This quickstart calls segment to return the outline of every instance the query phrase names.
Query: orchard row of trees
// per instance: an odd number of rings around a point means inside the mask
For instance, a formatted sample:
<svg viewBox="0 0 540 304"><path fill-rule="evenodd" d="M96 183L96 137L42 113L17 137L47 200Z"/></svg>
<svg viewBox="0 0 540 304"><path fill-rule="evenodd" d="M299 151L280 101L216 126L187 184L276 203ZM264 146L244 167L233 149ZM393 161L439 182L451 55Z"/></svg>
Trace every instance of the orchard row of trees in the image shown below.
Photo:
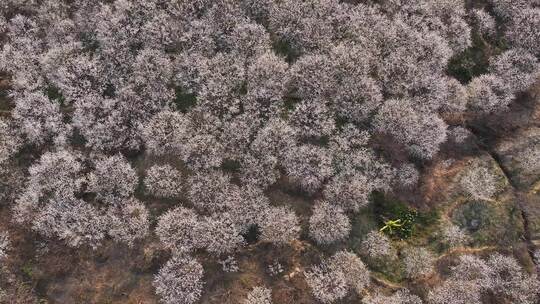
<svg viewBox="0 0 540 304"><path fill-rule="evenodd" d="M471 116L476 119L506 110L517 94L528 89L539 75L540 36L540 5L534 1L491 0L487 8L466 9L464 0L379 1L297 0L197 0L193 1L131 0L99 1L7 0L0 3L0 69L10 79L9 103L0 120L0 173L11 180L2 186L17 223L24 223L43 236L60 239L71 247L97 247L107 237L131 246L153 232L173 256L155 277L156 292L166 304L196 303L203 292L203 268L193 255L200 249L219 257L242 249L246 242L243 236L253 227L259 227L261 240L282 246L301 236L300 218L290 207L273 205L265 193L272 185L287 183L314 200L306 233L317 245L330 245L347 239L351 229L350 216L368 205L371 192L413 188L421 176L416 164L432 160L449 137L448 116ZM326 303L342 298L351 290L362 290L369 282L369 272L359 257L342 251L305 274L316 298ZM486 71L468 81L458 80L448 70L449 63L472 47L475 38L501 45L490 57ZM478 199L488 199L493 193L490 175L480 167L462 182L466 191ZM159 216L155 231L150 231L150 213L144 201L146 197L183 201ZM431 270L432 255L420 248L405 261L412 278ZM388 240L378 234L370 234L365 249L372 256L395 256ZM365 303L420 303L420 299L404 290L389 297L381 295ZM271 291L261 285L250 292L246 303L270 303ZM439 303L455 290L450 279L430 295L431 302ZM396 160L380 151L381 142L406 156ZM133 160L141 155L158 161L140 169ZM465 242L459 230L447 231L448 241ZM25 178L20 177L17 165L31 158ZM479 293L499 285L473 284ZM536 295L531 291L523 287L523 294Z"/></svg>

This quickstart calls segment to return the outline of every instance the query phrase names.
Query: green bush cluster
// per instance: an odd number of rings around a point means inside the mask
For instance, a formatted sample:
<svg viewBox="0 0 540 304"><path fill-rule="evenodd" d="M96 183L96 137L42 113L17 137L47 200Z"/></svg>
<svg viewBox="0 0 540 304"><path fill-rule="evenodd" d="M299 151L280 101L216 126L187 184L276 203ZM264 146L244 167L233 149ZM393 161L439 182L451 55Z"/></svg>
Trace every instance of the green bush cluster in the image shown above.
<svg viewBox="0 0 540 304"><path fill-rule="evenodd" d="M390 198L381 193L374 193L373 197L374 209L381 228L379 229L392 238L405 239L411 238L412 236L420 234L423 230L436 223L438 219L438 215L435 211L425 212L420 212L410 207L405 203L393 198Z"/></svg>

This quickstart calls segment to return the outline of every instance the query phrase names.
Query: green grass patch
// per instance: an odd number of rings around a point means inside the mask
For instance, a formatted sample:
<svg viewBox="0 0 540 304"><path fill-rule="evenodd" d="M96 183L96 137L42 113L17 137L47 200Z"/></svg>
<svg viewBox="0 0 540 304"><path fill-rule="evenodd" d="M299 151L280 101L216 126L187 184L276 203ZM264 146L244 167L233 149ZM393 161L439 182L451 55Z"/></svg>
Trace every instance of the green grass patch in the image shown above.
<svg viewBox="0 0 540 304"><path fill-rule="evenodd" d="M490 44L479 35L476 33L472 33L472 46L451 58L447 67L447 73L460 81L461 83L466 84L476 77L488 73L489 61L491 57L501 53L505 48L504 43L499 42L494 45Z"/></svg>
<svg viewBox="0 0 540 304"><path fill-rule="evenodd" d="M272 46L274 52L283 57L284 57L287 62L290 63L294 62L300 55L298 51L293 47L291 43L285 40L281 39L277 39L273 41Z"/></svg>
<svg viewBox="0 0 540 304"><path fill-rule="evenodd" d="M463 203L452 213L452 220L455 224L464 229L470 234L473 240L473 245L478 246L492 245L497 244L503 246L515 243L519 241L524 232L519 210L512 204L487 202L485 201L471 201Z"/></svg>
<svg viewBox="0 0 540 304"><path fill-rule="evenodd" d="M0 110L2 111L6 111L11 110L12 106L13 107L11 103L9 101L9 93L7 89L0 89Z"/></svg>
<svg viewBox="0 0 540 304"><path fill-rule="evenodd" d="M107 83L103 92L103 96L109 98L114 98L116 95L116 89L114 85L110 83Z"/></svg>
<svg viewBox="0 0 540 304"><path fill-rule="evenodd" d="M241 168L241 166L239 162L236 160L227 159L223 160L221 167L222 170L229 173L239 173Z"/></svg>
<svg viewBox="0 0 540 304"><path fill-rule="evenodd" d="M49 85L45 90L45 93L46 95L50 100L58 102L61 105L59 106L64 106L65 104L65 99L59 88L53 85Z"/></svg>
<svg viewBox="0 0 540 304"><path fill-rule="evenodd" d="M298 96L295 90L291 90L290 92L286 93L283 100L284 102L284 110L287 114L292 112L296 109L296 105L301 102L302 99Z"/></svg>
<svg viewBox="0 0 540 304"><path fill-rule="evenodd" d="M180 112L185 113L187 112L197 104L197 98L195 94L187 92L187 91L180 87L176 87L175 90L175 97L174 102L176 106L177 110L182 111Z"/></svg>
<svg viewBox="0 0 540 304"><path fill-rule="evenodd" d="M26 278L28 279L32 279L34 273L33 268L34 267L30 264L27 263L22 266L21 271Z"/></svg>

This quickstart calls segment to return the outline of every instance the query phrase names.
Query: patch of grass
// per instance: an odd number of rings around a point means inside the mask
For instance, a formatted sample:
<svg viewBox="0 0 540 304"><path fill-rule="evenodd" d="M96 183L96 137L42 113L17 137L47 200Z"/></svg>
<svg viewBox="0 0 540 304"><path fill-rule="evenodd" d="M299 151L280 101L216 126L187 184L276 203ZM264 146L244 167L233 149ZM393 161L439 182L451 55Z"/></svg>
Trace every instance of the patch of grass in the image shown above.
<svg viewBox="0 0 540 304"><path fill-rule="evenodd" d="M497 244L502 246L512 244L519 240L524 232L522 223L519 212L513 204L487 202L483 201L469 201L459 206L452 214L452 221L462 228L468 231L472 238L474 246L480 246Z"/></svg>
<svg viewBox="0 0 540 304"><path fill-rule="evenodd" d="M75 128L70 138L70 140L71 144L77 147L83 147L86 145L87 141L86 139L80 132L77 128Z"/></svg>
<svg viewBox="0 0 540 304"><path fill-rule="evenodd" d="M472 46L450 59L447 68L447 73L455 78L465 85L475 77L487 73L489 65L489 60L493 52L497 53L501 51L496 47L494 48L484 40L481 36L476 33L472 33Z"/></svg>
<svg viewBox="0 0 540 304"><path fill-rule="evenodd" d="M321 147L328 147L330 142L330 138L327 136L311 136L309 137L303 138L299 141L302 143L309 144Z"/></svg>
<svg viewBox="0 0 540 304"><path fill-rule="evenodd" d="M244 81L236 90L237 91L239 95L246 95L248 92L247 82Z"/></svg>
<svg viewBox="0 0 540 304"><path fill-rule="evenodd" d="M224 160L223 161L221 167L222 170L229 173L237 173L240 171L241 165L237 160L226 159Z"/></svg>
<svg viewBox="0 0 540 304"><path fill-rule="evenodd" d="M292 90L285 94L283 101L284 101L284 111L287 115L295 110L297 104L301 102L301 99L297 94L295 90Z"/></svg>
<svg viewBox="0 0 540 304"><path fill-rule="evenodd" d="M420 226L426 227L435 225L439 222L440 216L439 212L435 209L433 209L428 212L422 212L418 213L417 222L417 224L422 225Z"/></svg>
<svg viewBox="0 0 540 304"><path fill-rule="evenodd" d="M10 110L12 107L8 100L8 90L2 89L0 89L0 110L5 111Z"/></svg>
<svg viewBox="0 0 540 304"><path fill-rule="evenodd" d="M465 204L461 206L455 211L453 215L454 219L461 228L466 229L470 233L474 233L482 229L491 225L492 218L494 217L494 212L487 203L479 201L474 201Z"/></svg>
<svg viewBox="0 0 540 304"><path fill-rule="evenodd" d="M175 90L175 97L174 102L178 110L182 112L183 113L185 113L192 108L197 104L197 98L195 94L186 91L182 88L180 87L176 87Z"/></svg>
<svg viewBox="0 0 540 304"><path fill-rule="evenodd" d="M251 225L247 231L243 234L242 235L245 240L247 244L256 244L259 239L261 232L259 226L255 224L256 225Z"/></svg>
<svg viewBox="0 0 540 304"><path fill-rule="evenodd" d="M110 83L107 83L103 92L103 95L104 97L113 98L116 96L116 89L114 85Z"/></svg>
<svg viewBox="0 0 540 304"><path fill-rule="evenodd" d="M94 36L89 33L84 32L80 34L80 37L84 51L90 53L94 53L100 46L99 42L98 41Z"/></svg>
<svg viewBox="0 0 540 304"><path fill-rule="evenodd" d="M64 106L65 102L65 99L59 88L53 85L49 85L45 90L45 94L47 95L49 99L57 102L62 106Z"/></svg>
<svg viewBox="0 0 540 304"><path fill-rule="evenodd" d="M285 40L281 39L275 39L272 44L272 47L275 53L284 57L287 62L290 63L294 62L300 55L298 51L291 44L291 43Z"/></svg>
<svg viewBox="0 0 540 304"><path fill-rule="evenodd" d="M33 266L30 264L27 263L22 266L21 270L24 276L28 279L32 279L33 277L34 272L33 271Z"/></svg>
<svg viewBox="0 0 540 304"><path fill-rule="evenodd" d="M335 120L335 124L337 129L339 130L343 130L343 127L351 123L349 119L345 117L337 115L334 120Z"/></svg>

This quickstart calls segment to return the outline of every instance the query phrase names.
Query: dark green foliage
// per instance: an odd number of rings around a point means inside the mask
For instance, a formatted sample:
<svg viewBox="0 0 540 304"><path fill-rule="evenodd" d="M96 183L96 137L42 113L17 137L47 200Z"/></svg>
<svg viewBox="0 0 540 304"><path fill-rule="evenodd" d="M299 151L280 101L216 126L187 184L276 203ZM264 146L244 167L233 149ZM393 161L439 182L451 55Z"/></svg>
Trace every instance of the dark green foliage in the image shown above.
<svg viewBox="0 0 540 304"><path fill-rule="evenodd" d="M473 45L461 53L450 59L448 66L448 74L459 80L460 82L465 84L471 81L472 78L487 73L487 70L489 62L485 52L486 50L486 44L477 38L478 39L473 39Z"/></svg>
<svg viewBox="0 0 540 304"><path fill-rule="evenodd" d="M261 233L260 228L258 225L251 225L247 231L243 234L242 235L245 240L247 244L256 244L259 239Z"/></svg>
<svg viewBox="0 0 540 304"><path fill-rule="evenodd" d="M6 111L11 109L11 104L8 100L8 92L9 91L0 89L0 111Z"/></svg>
<svg viewBox="0 0 540 304"><path fill-rule="evenodd" d="M94 53L100 47L99 42L90 35L85 33L84 32L81 36L81 40L83 49L87 52L90 53Z"/></svg>
<svg viewBox="0 0 540 304"><path fill-rule="evenodd" d="M22 266L21 271L26 278L31 280L33 278L34 274L33 266L31 264L27 263Z"/></svg>
<svg viewBox="0 0 540 304"><path fill-rule="evenodd" d="M386 197L381 193L374 193L373 198L375 213L381 227L385 227L390 220L400 226L388 227L383 230L388 236L402 239L406 239L412 236L418 216L417 211L410 208L402 202L397 200Z"/></svg>
<svg viewBox="0 0 540 304"><path fill-rule="evenodd" d="M284 119L288 119L290 114L295 110L296 106L303 100L301 98L297 96L295 90L290 90L290 91L286 93L283 97L283 102L282 106L281 117Z"/></svg>
<svg viewBox="0 0 540 304"><path fill-rule="evenodd" d="M285 109L284 109L287 113L290 112L294 111L294 108L295 110L297 104L301 102L301 98L297 96L296 92L293 90L289 91L284 97L284 105Z"/></svg>
<svg viewBox="0 0 540 304"><path fill-rule="evenodd" d="M421 234L431 226L435 225L438 222L439 216L436 211L424 212L419 212L399 200L385 196L383 193L377 192L372 195L374 211L382 231L391 237L401 239L407 239Z"/></svg>
<svg viewBox="0 0 540 304"><path fill-rule="evenodd" d="M324 147L328 147L330 140L329 136L322 136L318 138L318 140L314 143L317 145Z"/></svg>
<svg viewBox="0 0 540 304"><path fill-rule="evenodd" d="M494 216L492 211L487 203L478 201L467 203L458 209L454 214L454 219L460 227L464 228L471 233L473 233L485 227L489 227L491 222L491 218Z"/></svg>
<svg viewBox="0 0 540 304"><path fill-rule="evenodd" d="M351 124L350 120L344 117L337 115L336 114L335 120L334 118L335 122L336 128L341 131L342 130L344 126L348 125L350 122Z"/></svg>
<svg viewBox="0 0 540 304"><path fill-rule="evenodd" d="M309 144L321 147L327 147L329 146L330 138L327 136L322 136L318 137L309 137L303 138L300 142L304 143L305 144Z"/></svg>
<svg viewBox="0 0 540 304"><path fill-rule="evenodd" d="M520 211L514 206L506 204L495 204L491 202L479 201L468 201L457 207L452 214L452 221L460 227L467 230L473 239L473 244L479 246L498 244L506 246L514 243L523 237L523 226Z"/></svg>
<svg viewBox="0 0 540 304"><path fill-rule="evenodd" d="M404 276L402 267L398 260L380 259L375 259L364 256L361 250L361 243L369 232L380 229L381 227L381 221L376 212L377 207L373 204L369 204L367 207L363 208L357 213L350 217L351 221L351 231L348 239L347 246L350 250L362 257L364 262L368 265L371 271L376 272L383 278L392 282L399 282L403 280Z"/></svg>
<svg viewBox="0 0 540 304"><path fill-rule="evenodd" d="M246 95L248 93L247 82L244 81L238 88L237 90L239 95Z"/></svg>
<svg viewBox="0 0 540 304"><path fill-rule="evenodd" d="M104 91L103 94L104 97L113 98L116 96L116 90L113 84L108 83L106 86Z"/></svg>
<svg viewBox="0 0 540 304"><path fill-rule="evenodd" d="M241 166L239 162L235 160L225 159L222 163L221 168L223 171L231 173L236 173L240 171Z"/></svg>
<svg viewBox="0 0 540 304"><path fill-rule="evenodd" d="M472 33L472 46L469 48L451 58L448 64L447 73L461 82L461 83L466 84L476 77L488 73L489 62L490 58L499 54L505 49L503 42L494 42L498 45L491 45L486 40L476 33Z"/></svg>
<svg viewBox="0 0 540 304"><path fill-rule="evenodd" d="M428 212L420 212L417 214L417 218L416 223L422 227L426 227L430 226L435 225L437 224L440 218L440 216L438 212L434 209L433 209Z"/></svg>
<svg viewBox="0 0 540 304"><path fill-rule="evenodd" d="M65 103L65 99L64 97L58 88L53 85L49 85L45 90L45 93L49 99L50 100L58 102L62 107Z"/></svg>
<svg viewBox="0 0 540 304"><path fill-rule="evenodd" d="M175 90L175 97L174 102L178 110L184 113L188 112L187 111L195 106L197 102L197 98L195 94L187 92L182 88L180 87L176 87Z"/></svg>
<svg viewBox="0 0 540 304"><path fill-rule="evenodd" d="M286 41L281 39L278 39L273 41L272 45L274 52L281 56L285 57L285 60L289 63L291 63L296 60L299 56L300 55L297 50L294 49L290 43Z"/></svg>

